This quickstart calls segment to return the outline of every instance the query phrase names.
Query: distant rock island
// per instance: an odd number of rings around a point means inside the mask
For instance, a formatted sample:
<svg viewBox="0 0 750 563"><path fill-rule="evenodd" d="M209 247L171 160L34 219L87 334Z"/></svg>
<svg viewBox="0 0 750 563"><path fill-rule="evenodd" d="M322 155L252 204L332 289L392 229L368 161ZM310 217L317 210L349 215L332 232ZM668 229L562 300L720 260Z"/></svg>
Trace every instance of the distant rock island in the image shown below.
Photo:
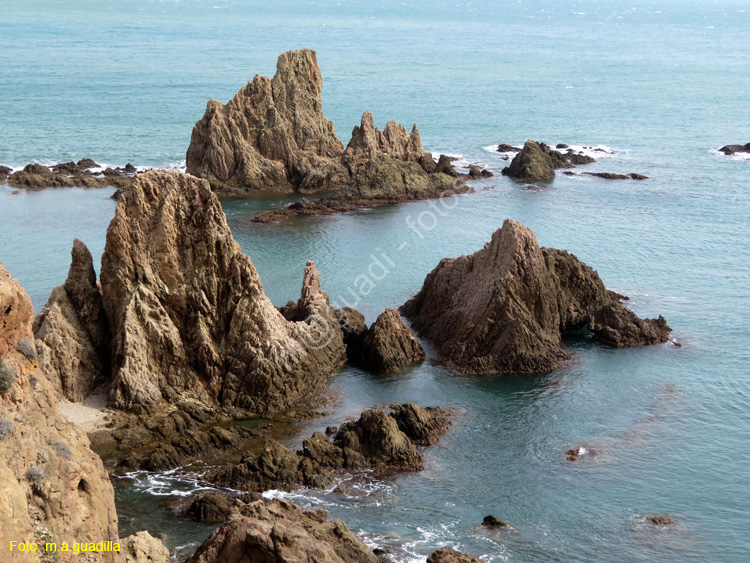
<svg viewBox="0 0 750 563"><path fill-rule="evenodd" d="M726 145L718 150L726 155L732 155L736 153L750 153L750 143L743 145Z"/></svg>

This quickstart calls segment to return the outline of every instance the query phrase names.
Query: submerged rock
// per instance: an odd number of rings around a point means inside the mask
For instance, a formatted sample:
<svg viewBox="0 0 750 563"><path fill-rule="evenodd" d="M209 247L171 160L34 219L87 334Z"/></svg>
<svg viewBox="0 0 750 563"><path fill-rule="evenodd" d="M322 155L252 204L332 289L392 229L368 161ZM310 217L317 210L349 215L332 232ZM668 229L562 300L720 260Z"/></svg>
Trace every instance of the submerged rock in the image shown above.
<svg viewBox="0 0 750 563"><path fill-rule="evenodd" d="M484 563L484 560L462 553L448 547L444 547L432 552L427 559L427 563Z"/></svg>
<svg viewBox="0 0 750 563"><path fill-rule="evenodd" d="M85 159L77 164L73 162L61 163L49 167L38 164L30 164L20 170L13 173L8 169L7 179L9 186L33 190L47 188L74 187L101 188L106 187L125 187L131 183L132 178L119 170L108 169L110 173L104 172L103 177L91 172L89 168L98 166L93 160ZM5 178L0 173L0 182Z"/></svg>
<svg viewBox="0 0 750 563"><path fill-rule="evenodd" d="M484 518L482 522L482 526L493 528L504 529L508 529L512 528L509 523L492 515L489 515Z"/></svg>
<svg viewBox="0 0 750 563"><path fill-rule="evenodd" d="M328 563L378 563L378 559L362 540L341 521L328 521L326 510L321 509L304 511L301 507L280 499L267 500L260 498L243 505L201 545L187 563L258 563L262 562L287 563L296 563L317 561Z"/></svg>
<svg viewBox="0 0 750 563"><path fill-rule="evenodd" d="M738 152L743 153L750 153L750 142L745 145L726 145L718 150L726 155L730 155L734 154Z"/></svg>
<svg viewBox="0 0 750 563"><path fill-rule="evenodd" d="M660 515L648 515L644 518L647 522L655 526L664 527L670 527L675 525L676 521L672 518Z"/></svg>
<svg viewBox="0 0 750 563"><path fill-rule="evenodd" d="M83 242L75 238L71 254L72 260L67 279L63 286L55 288L45 307L36 318L33 327L39 358L39 365L56 387L68 399L75 402L82 401L100 384L108 378L110 366L110 338L108 324L100 291L97 285L92 256Z"/></svg>
<svg viewBox="0 0 750 563"><path fill-rule="evenodd" d="M401 311L410 320L417 333L433 342L442 361L465 373L487 373L502 372L525 373L546 372L556 369L568 355L562 345L562 336L586 328L592 331L595 339L615 347L626 347L667 342L670 329L663 318L642 320L624 306L606 288L595 271L572 255L564 251L539 247L533 231L514 221L506 220L502 228L495 232L483 249L471 255L445 259L427 276L423 287L417 295L402 306Z"/></svg>
<svg viewBox="0 0 750 563"><path fill-rule="evenodd" d="M139 174L131 187L123 191L108 231L101 276L102 294L112 336L112 382L109 401L117 408L142 410L191 398L205 404L239 407L260 413L280 411L298 403L314 400L330 376L346 359L342 333L318 280L311 283L302 301L307 313L302 321L288 321L267 299L255 268L233 239L218 200L205 181L178 172L161 170ZM309 262L305 277L316 278L315 264Z"/></svg>

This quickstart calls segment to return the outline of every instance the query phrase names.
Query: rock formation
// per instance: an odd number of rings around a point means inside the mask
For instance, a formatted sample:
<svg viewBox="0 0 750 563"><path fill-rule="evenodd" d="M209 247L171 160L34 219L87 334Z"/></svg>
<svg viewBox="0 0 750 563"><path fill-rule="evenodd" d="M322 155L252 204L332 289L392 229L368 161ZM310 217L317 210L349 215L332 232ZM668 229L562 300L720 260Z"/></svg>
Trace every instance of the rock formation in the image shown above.
<svg viewBox="0 0 750 563"><path fill-rule="evenodd" d="M448 547L444 547L432 552L427 559L427 563L484 563L484 560L464 554Z"/></svg>
<svg viewBox="0 0 750 563"><path fill-rule="evenodd" d="M738 152L745 153L750 153L750 142L745 145L726 145L718 150L726 155L730 155L734 154Z"/></svg>
<svg viewBox="0 0 750 563"><path fill-rule="evenodd" d="M450 428L449 413L437 407L423 409L412 404L391 406L390 415L376 408L363 412L358 420L345 423L340 427L331 441L318 431L303 442L303 450L295 453L272 439L265 440L263 452L246 454L240 462L209 471L204 477L210 482L235 489L260 492L271 489L292 490L302 487L319 488L328 486L333 480L333 472L339 470L418 471L423 469L424 458L417 445L432 445Z"/></svg>
<svg viewBox="0 0 750 563"><path fill-rule="evenodd" d="M89 449L86 437L63 416L57 406L59 396L35 361L18 351L19 343L32 337L33 311L30 300L21 287L0 264L0 371L11 374L7 388L0 392L0 543L6 551L10 541L42 543L36 552L14 553L11 561L36 562L45 560L45 542L118 542L117 523L113 490L100 458ZM87 561L114 563L136 563L134 555L143 551L134 549L115 552L89 554ZM167 563L166 550L151 543L152 563ZM57 561L67 562L77 561L81 557L71 553L57 553ZM154 540L141 536L141 547ZM132 537L122 541L122 545L131 545L135 541Z"/></svg>
<svg viewBox="0 0 750 563"><path fill-rule="evenodd" d="M499 145L498 152L517 152L510 165L502 170L503 174L524 182L534 182L554 179L556 169L567 168L573 168L577 165L593 163L597 161L594 158L574 150L563 144L558 144L556 148L567 148L568 150L564 153L554 149L545 144L528 140L520 150L508 145ZM510 150L500 150L501 148Z"/></svg>
<svg viewBox="0 0 750 563"><path fill-rule="evenodd" d="M322 113L322 79L315 51L305 49L282 54L278 59L276 74L273 79L257 75L225 105L214 99L209 100L204 117L195 125L186 158L188 172L207 179L215 186L284 189L296 189L303 192L312 192L337 186L348 182L348 172L340 161L344 148L336 136L333 125Z"/></svg>
<svg viewBox="0 0 750 563"><path fill-rule="evenodd" d="M239 507L226 523L213 532L187 563L296 563L317 561L328 563L378 563L378 559L359 537L341 521L329 521L325 509L306 510L285 500L267 500L259 498Z"/></svg>
<svg viewBox="0 0 750 563"><path fill-rule="evenodd" d="M345 149L336 136L333 125L322 113L322 78L315 51L303 49L284 53L279 57L275 76L271 79L257 75L225 105L213 99L209 101L204 117L195 125L186 158L188 172L208 180L214 190L229 193L266 189L307 193L335 190L335 194L322 203L308 202L306 213L293 207L281 215L339 212L368 205L392 203L436 197L456 186L452 166L438 171L431 156L422 149L420 134L415 125L410 134L393 120L382 131L375 126L372 112L366 111ZM266 221L276 219L266 215Z"/></svg>
<svg viewBox="0 0 750 563"><path fill-rule="evenodd" d="M80 240L76 239L71 253L72 262L65 284L54 289L48 303L35 320L33 328L39 360L39 366L59 391L70 401L82 401L108 376L110 339L107 320L96 278L92 257L88 249Z"/></svg>
<svg viewBox="0 0 750 563"><path fill-rule="evenodd" d="M531 140L527 140L523 148L513 159L510 165L502 170L503 174L517 179L521 181L532 182L550 180L555 177L555 171L552 159L547 152L544 151L539 144Z"/></svg>
<svg viewBox="0 0 750 563"><path fill-rule="evenodd" d="M411 364L422 362L426 357L423 348L410 329L402 320L399 312L388 307L362 336L360 364L375 372L386 374L394 373Z"/></svg>
<svg viewBox="0 0 750 563"><path fill-rule="evenodd" d="M670 331L663 316L656 320L639 318L607 290L595 271L572 255L564 251L539 247L534 233L519 223L507 219L502 228L495 232L483 249L471 255L452 259L446 258L427 276L423 287L417 295L402 306L402 313L411 320L416 332L434 343L442 361L466 373L485 373L504 372L525 373L546 372L556 369L568 355L562 345L561 336L586 328L592 331L595 339L615 347L625 347L666 342Z"/></svg>
<svg viewBox="0 0 750 563"><path fill-rule="evenodd" d="M92 159L82 159L78 163L72 162L61 163L49 167L38 164L30 164L13 174L9 168L4 176L0 172L0 182L7 177L8 185L16 188L35 189L66 187L84 187L93 188L114 187L123 188L130 184L136 171L129 163L125 168L107 168L101 173L96 173L89 169L99 167ZM0 167L5 170L8 167Z"/></svg>
<svg viewBox="0 0 750 563"><path fill-rule="evenodd" d="M288 322L265 295L255 268L233 239L220 204L206 181L177 172L160 170L140 174L129 188L124 191L108 230L101 275L103 301L112 337L112 382L109 401L117 408L137 409L194 399L205 404L239 407L260 413L279 411L303 401L313 400L332 374L345 360L343 334L325 295L320 289L314 263L309 263L305 274L310 286L303 291L304 320Z"/></svg>

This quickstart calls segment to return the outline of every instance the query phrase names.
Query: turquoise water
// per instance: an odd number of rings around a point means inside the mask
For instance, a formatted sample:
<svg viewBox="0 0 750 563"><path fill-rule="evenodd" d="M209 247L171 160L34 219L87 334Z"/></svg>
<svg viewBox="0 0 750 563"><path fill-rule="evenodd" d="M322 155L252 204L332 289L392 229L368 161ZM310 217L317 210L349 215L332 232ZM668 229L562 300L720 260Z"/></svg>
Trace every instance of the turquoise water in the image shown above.
<svg viewBox="0 0 750 563"><path fill-rule="evenodd" d="M305 260L316 259L330 297L350 301L358 279L383 252L397 264L356 305L371 321L387 306L401 305L442 257L476 251L509 216L535 229L541 244L568 249L597 269L608 287L631 296L631 306L641 315L665 314L682 348L669 345L633 350L607 350L582 337L569 343L575 357L563 370L538 378L461 377L430 361L386 379L352 368L343 369L331 383L339 399L329 417L300 429L300 437L379 402L408 401L455 406L462 414L441 444L428 450L426 471L366 484L360 494L302 493L293 499L322 505L374 543L397 546L402 560L422 561L433 548L448 544L497 561L745 561L750 547L750 374L750 192L750 160L716 155L719 145L750 142L750 8L742 2L421 2L89 2L6 2L0 10L0 126L0 163L12 165L87 157L113 165L179 166L207 98L229 99L255 73L272 74L278 53L303 46L317 49L324 76L324 110L345 142L364 109L372 109L380 125L392 117L408 125L417 121L426 149L450 153L498 172L507 163L485 146L528 139L610 147L615 153L588 170L644 173L652 179L642 182L559 176L548 191L529 191L501 176L474 184L477 192L451 200L450 210L425 202L264 226L249 222L255 210L284 201L259 198L223 200L234 235L253 260L274 303L298 297ZM110 190L53 190L15 195L0 186L0 259L28 290L37 310L66 275L72 238L77 235L99 256L114 208ZM167 475L158 487L142 475L134 486L118 483L122 515L157 531L168 527L170 547L194 545L206 528L164 524L172 515L172 502L192 486ZM489 512L509 521L519 533L495 536L474 528ZM671 515L680 523L677 530L653 532L640 524L643 514ZM564 450L580 444L597 453L589 462L566 463Z"/></svg>

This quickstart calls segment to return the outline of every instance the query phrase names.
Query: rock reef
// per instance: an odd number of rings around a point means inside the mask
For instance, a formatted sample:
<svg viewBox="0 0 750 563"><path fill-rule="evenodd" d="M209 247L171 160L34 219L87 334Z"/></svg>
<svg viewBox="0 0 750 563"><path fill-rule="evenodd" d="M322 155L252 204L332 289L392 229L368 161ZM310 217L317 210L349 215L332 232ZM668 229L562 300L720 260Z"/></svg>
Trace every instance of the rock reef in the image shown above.
<svg viewBox="0 0 750 563"><path fill-rule="evenodd" d="M356 363L377 373L388 374L396 373L408 365L424 361L426 355L420 343L416 338L411 330L403 321L398 311L388 308L378 317L371 327L362 333L359 358L354 359Z"/></svg>
<svg viewBox="0 0 750 563"><path fill-rule="evenodd" d="M46 188L75 187L97 188L112 187L123 188L130 184L136 172L135 168L129 164L123 168L107 168L100 172L91 170L94 168L102 168L90 159L81 159L78 163L72 162L61 163L49 167L38 164L29 164L21 170L13 172L8 167L0 167L0 182L6 179L9 185L13 187L33 190Z"/></svg>
<svg viewBox="0 0 750 563"><path fill-rule="evenodd" d="M720 148L719 151L726 155L732 155L736 153L750 153L750 143L743 145L727 145Z"/></svg>
<svg viewBox="0 0 750 563"><path fill-rule="evenodd" d="M667 342L670 329L662 316L657 319L640 319L607 290L596 272L566 251L539 247L534 232L517 222L507 219L502 228L495 232L484 248L471 255L445 259L426 277L423 288L400 309L419 335L435 343L441 361L465 373L525 373L548 372L559 367L561 361L569 357L562 344L562 336L587 328L592 332L595 339L613 347L626 347Z"/></svg>
<svg viewBox="0 0 750 563"><path fill-rule="evenodd" d="M450 547L444 547L432 552L427 559L427 563L484 563L484 560L462 553Z"/></svg>
<svg viewBox="0 0 750 563"><path fill-rule="evenodd" d="M550 147L544 143L538 143L528 139L522 149L506 145L499 145L498 152L517 152L510 165L502 170L502 174L516 179L523 182L534 182L551 180L555 178L555 170L563 168L573 168L578 165L596 162L594 158L574 150L563 144L558 144L557 148L569 149L564 153Z"/></svg>

